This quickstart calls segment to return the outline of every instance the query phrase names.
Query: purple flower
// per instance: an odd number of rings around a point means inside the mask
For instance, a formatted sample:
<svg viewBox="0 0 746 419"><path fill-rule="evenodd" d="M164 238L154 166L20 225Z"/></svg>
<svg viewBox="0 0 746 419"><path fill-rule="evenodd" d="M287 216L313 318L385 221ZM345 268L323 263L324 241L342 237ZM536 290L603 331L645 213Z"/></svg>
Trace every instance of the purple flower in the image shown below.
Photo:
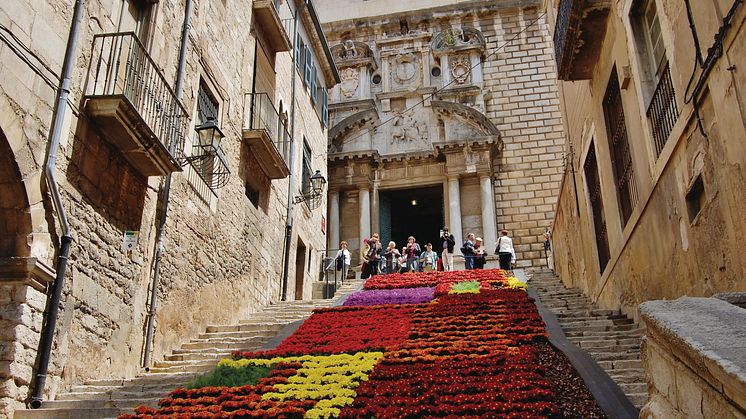
<svg viewBox="0 0 746 419"><path fill-rule="evenodd" d="M368 290L356 292L348 296L343 305L346 306L365 306L391 304L417 304L430 302L434 297L435 287L422 287L418 288L410 288L377 290Z"/></svg>

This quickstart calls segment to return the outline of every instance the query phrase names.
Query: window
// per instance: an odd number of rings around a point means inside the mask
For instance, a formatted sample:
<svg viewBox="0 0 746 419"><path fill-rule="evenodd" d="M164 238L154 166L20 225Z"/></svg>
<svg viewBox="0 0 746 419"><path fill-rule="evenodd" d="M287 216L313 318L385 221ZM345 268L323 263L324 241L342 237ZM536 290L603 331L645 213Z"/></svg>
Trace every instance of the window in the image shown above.
<svg viewBox="0 0 746 419"><path fill-rule="evenodd" d="M295 52L295 60L297 70L302 73L304 67L305 49L305 45L299 32L296 33Z"/></svg>
<svg viewBox="0 0 746 419"><path fill-rule="evenodd" d="M636 42L641 52L642 71L649 75L648 80L641 83L644 98L647 105L646 115L649 122L653 138L653 148L655 159L659 156L671 133L679 115L669 64L663 39L660 21L655 0L647 0L639 2L634 10L633 23L636 34Z"/></svg>
<svg viewBox="0 0 746 419"><path fill-rule="evenodd" d="M213 178L216 166L216 156L212 154L206 154L204 149L199 144L199 137L195 130L192 145L191 156L204 156L191 162L198 179L189 179L202 198L209 201L209 193L214 194L213 186ZM199 126L206 122L209 118L213 118L218 121L219 106L218 102L211 94L204 80L201 79L197 96L197 105L195 122L195 126Z"/></svg>
<svg viewBox="0 0 746 419"><path fill-rule="evenodd" d="M305 67L304 76L304 86L309 86L313 75L313 66L314 68L313 62L312 53L310 48L306 47L305 52L304 69Z"/></svg>
<svg viewBox="0 0 746 419"><path fill-rule="evenodd" d="M701 174L699 174L693 183L689 191L686 196L688 214L690 223L692 223L705 205L706 197L704 185Z"/></svg>
<svg viewBox="0 0 746 419"><path fill-rule="evenodd" d="M322 122L324 127L328 127L329 120L328 99L328 94L326 89L322 87L321 91L322 97Z"/></svg>
<svg viewBox="0 0 746 419"><path fill-rule="evenodd" d="M310 179L313 174L311 164L311 149L304 137L303 146L303 157L302 180L301 184L302 188L302 194L307 196L311 194L311 181Z"/></svg>
<svg viewBox="0 0 746 419"><path fill-rule="evenodd" d="M613 67L603 102L603 107L612 162L612 166L619 204L623 227L625 227L638 200L634 169L627 133L625 117L616 67Z"/></svg>
<svg viewBox="0 0 746 419"><path fill-rule="evenodd" d="M260 202L260 196L261 198L260 192L251 185L247 183L245 185L245 194L246 196L253 205L255 208L259 208Z"/></svg>
<svg viewBox="0 0 746 419"><path fill-rule="evenodd" d="M593 139L590 145L589 151L584 164L584 170L592 214L599 264L602 274L610 258L607 229L605 218L601 187L595 150Z"/></svg>

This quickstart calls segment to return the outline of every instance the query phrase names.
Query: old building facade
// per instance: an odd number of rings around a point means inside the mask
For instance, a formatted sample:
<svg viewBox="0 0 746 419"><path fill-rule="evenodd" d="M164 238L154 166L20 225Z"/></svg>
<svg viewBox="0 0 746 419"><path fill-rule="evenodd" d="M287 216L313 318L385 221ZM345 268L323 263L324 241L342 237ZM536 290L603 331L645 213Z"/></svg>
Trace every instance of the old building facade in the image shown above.
<svg viewBox="0 0 746 419"><path fill-rule="evenodd" d="M295 197L313 197L323 209L326 197L313 190L308 178L317 170L326 177L327 112L325 91L340 80L312 3L301 1L256 1L252 2L120 0L4 2L0 7L0 291L0 416L8 415L28 401L34 385L49 290L57 269L65 213L72 240L46 386L47 396L91 377L131 377L141 370L146 359L156 359L210 324L235 321L276 300L310 298L326 239L322 226L324 214L309 199L292 206ZM63 60L75 10L79 10L80 22L72 57L70 96L60 111L59 147L51 151L52 125ZM53 188L43 170L51 152L57 154L54 168L63 212L54 206ZM283 248L288 224L291 230L287 282L283 284ZM148 323L154 324L153 342L146 342ZM159 222L166 222L159 241ZM170 199L163 193L169 182ZM167 204L167 218L160 217Z"/></svg>
<svg viewBox="0 0 746 419"><path fill-rule="evenodd" d="M703 296L746 289L746 257L741 242L746 226L744 202L744 165L746 158L744 51L746 8L738 1L704 1L664 0L594 2L592 7L581 1L546 1L554 33L564 119L568 135L568 159L560 193L554 231L556 269L566 284L578 287L605 308L620 308L639 319L638 305L646 300L673 299L684 295Z"/></svg>
<svg viewBox="0 0 746 419"><path fill-rule="evenodd" d="M542 232L554 215L554 201L561 177L563 137L550 40L539 1L381 1L321 0L322 21L343 81L330 92L329 173L329 247L336 247L340 240L349 241L351 249L358 249L363 238L380 231L384 244L393 239L400 247L411 234L422 244L437 241L441 227L449 226L459 246L470 232L483 238L490 254L494 251L498 229L508 229L516 242L517 264L523 268L545 264Z"/></svg>

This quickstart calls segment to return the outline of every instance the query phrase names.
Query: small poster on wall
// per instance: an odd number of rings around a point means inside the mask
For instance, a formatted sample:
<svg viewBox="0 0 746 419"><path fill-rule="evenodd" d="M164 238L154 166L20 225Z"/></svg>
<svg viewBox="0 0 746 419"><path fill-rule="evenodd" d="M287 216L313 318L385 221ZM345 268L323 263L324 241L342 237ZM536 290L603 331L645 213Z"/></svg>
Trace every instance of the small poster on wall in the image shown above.
<svg viewBox="0 0 746 419"><path fill-rule="evenodd" d="M323 215L321 221L321 230L322 234L326 234L326 219Z"/></svg>
<svg viewBox="0 0 746 419"><path fill-rule="evenodd" d="M126 252L131 252L136 246L138 242L139 238L139 231L130 231L128 230L124 232L121 249Z"/></svg>

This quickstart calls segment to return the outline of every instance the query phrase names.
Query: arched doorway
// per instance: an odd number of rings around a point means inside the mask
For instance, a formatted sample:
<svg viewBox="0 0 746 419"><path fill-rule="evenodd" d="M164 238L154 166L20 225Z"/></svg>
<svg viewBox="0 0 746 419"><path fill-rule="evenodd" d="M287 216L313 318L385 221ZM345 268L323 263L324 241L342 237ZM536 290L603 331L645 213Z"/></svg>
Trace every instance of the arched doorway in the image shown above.
<svg viewBox="0 0 746 419"><path fill-rule="evenodd" d="M28 200L24 183L18 165L13 158L14 154L4 133L0 129L0 259L15 257L30 257L30 248L29 237L32 231L32 225Z"/></svg>

